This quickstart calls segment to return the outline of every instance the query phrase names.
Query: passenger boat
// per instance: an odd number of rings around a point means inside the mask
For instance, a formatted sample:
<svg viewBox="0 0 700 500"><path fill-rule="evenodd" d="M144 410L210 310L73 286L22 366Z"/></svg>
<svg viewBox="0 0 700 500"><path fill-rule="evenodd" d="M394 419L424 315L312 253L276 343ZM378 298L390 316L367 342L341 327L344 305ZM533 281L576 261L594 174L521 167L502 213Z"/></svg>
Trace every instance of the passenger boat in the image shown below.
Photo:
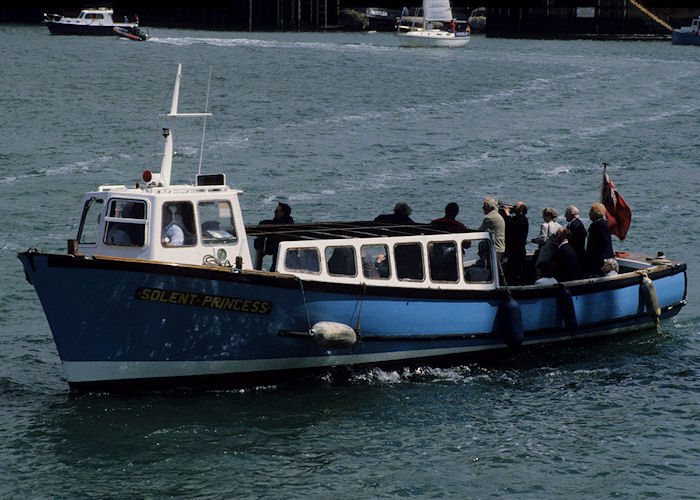
<svg viewBox="0 0 700 500"><path fill-rule="evenodd" d="M140 181L129 185L104 185L85 195L76 237L68 241L67 253L46 253L31 249L18 255L44 309L69 386L75 389L118 390L175 386L237 387L266 384L336 367L389 367L431 364L452 364L529 346L597 337L648 328L678 313L686 301L686 263L634 254L619 255L620 275L548 285L508 286L501 278L491 234L428 224L396 225L363 221L245 226L239 200L242 191L229 187L223 174L198 174L194 184L172 185L173 133L166 127L164 152L159 172L144 171ZM249 239L265 237L275 250L275 271L254 270ZM208 117L211 113L179 113L178 108L180 69L178 65L169 118Z"/></svg>
<svg viewBox="0 0 700 500"><path fill-rule="evenodd" d="M468 22L454 19L452 8L449 0L423 0L422 17L416 16L407 16L407 9L403 10L397 26L397 32L401 45L413 47L463 47L470 41L470 32Z"/></svg>
<svg viewBox="0 0 700 500"><path fill-rule="evenodd" d="M691 25L672 30L672 45L700 45L700 17L699 17L692 20Z"/></svg>
<svg viewBox="0 0 700 500"><path fill-rule="evenodd" d="M65 17L59 14L44 14L44 22L52 34L71 35L98 35L105 36L109 35L113 36L116 28L127 30L132 29L138 29L138 21L132 22L125 21L120 23L113 20L114 9L103 7L83 9L77 17Z"/></svg>
<svg viewBox="0 0 700 500"><path fill-rule="evenodd" d="M136 41L146 41L149 37L148 33L137 27L125 28L115 27L113 30L116 35L123 38Z"/></svg>

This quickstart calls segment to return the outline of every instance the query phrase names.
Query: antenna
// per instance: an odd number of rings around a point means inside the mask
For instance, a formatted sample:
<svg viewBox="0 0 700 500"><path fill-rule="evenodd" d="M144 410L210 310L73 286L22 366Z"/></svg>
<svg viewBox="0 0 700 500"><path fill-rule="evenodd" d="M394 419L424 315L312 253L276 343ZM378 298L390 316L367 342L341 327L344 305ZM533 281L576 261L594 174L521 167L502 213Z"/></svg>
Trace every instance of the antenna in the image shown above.
<svg viewBox="0 0 700 500"><path fill-rule="evenodd" d="M212 71L212 67L210 65L209 73L207 89L206 99L204 113L204 117L202 137L200 149L200 155L198 171L198 175L201 174L201 170L203 158L204 144L206 125L206 121L208 109L208 105L210 90L211 75Z"/></svg>

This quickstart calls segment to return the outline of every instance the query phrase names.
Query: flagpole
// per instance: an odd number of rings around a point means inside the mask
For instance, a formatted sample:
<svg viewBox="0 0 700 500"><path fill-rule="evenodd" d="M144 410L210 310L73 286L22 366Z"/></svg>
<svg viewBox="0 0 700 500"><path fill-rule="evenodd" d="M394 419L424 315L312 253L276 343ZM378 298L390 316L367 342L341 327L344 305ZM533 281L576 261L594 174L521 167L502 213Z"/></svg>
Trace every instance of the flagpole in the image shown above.
<svg viewBox="0 0 700 500"><path fill-rule="evenodd" d="M604 201L604 196L606 180L606 172L608 164L604 162L603 163L604 169L603 174L601 190L601 195L600 202L603 203Z"/></svg>

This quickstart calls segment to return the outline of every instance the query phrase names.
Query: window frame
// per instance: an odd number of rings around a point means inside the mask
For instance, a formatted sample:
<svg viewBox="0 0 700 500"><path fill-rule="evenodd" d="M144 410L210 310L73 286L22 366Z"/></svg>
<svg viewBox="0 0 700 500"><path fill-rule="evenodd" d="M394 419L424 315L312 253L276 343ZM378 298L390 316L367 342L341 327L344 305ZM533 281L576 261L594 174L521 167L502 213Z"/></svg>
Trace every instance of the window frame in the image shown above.
<svg viewBox="0 0 700 500"><path fill-rule="evenodd" d="M443 240L441 241L429 241L426 246L426 249L428 261L428 273L430 281L436 283L455 284L460 282L460 276L464 273L460 271L460 252L458 251L461 247L456 240ZM433 274L431 252L432 246L436 244L450 244L454 245L455 256L454 261L455 265L454 269L456 276L455 280L438 280L433 278Z"/></svg>
<svg viewBox="0 0 700 500"><path fill-rule="evenodd" d="M108 199L105 207L104 226L104 232L102 240L103 244L113 247L134 248L143 248L149 245L148 219L149 209L149 201L142 199L116 196ZM144 237L143 244L121 245L112 244L107 241L108 236L110 232L110 223L119 224L126 224L139 225L143 226ZM144 219L109 216L112 211L112 204L119 201L125 201L142 204L144 207Z"/></svg>
<svg viewBox="0 0 700 500"><path fill-rule="evenodd" d="M195 226L199 229L199 240L203 246L212 246L235 245L239 244L240 240L236 223L234 210L230 200L228 199L203 199L197 201L196 212L196 222ZM234 231L231 242L228 238L210 239L205 240L204 233L205 230L201 227L203 223L210 221L202 221L200 206L203 204L209 204L211 203L227 203L229 210L231 224Z"/></svg>
<svg viewBox="0 0 700 500"><path fill-rule="evenodd" d="M403 282L412 282L416 283L425 282L426 277L424 245L420 242L398 242L393 245L392 249L394 264L396 268L396 279ZM407 247L412 246L420 248L420 258L419 260L420 264L421 278L403 278L399 276L399 262L396 255L396 248L402 246Z"/></svg>
<svg viewBox="0 0 700 500"><path fill-rule="evenodd" d="M321 264L321 252L319 248L315 246L308 246L304 247L298 246L293 247L286 247L282 260L282 264L285 270L289 272L295 273L299 273L315 275L320 275L322 267ZM294 268L288 267L287 262L287 257L291 251L314 251L316 254L317 271L301 268Z"/></svg>

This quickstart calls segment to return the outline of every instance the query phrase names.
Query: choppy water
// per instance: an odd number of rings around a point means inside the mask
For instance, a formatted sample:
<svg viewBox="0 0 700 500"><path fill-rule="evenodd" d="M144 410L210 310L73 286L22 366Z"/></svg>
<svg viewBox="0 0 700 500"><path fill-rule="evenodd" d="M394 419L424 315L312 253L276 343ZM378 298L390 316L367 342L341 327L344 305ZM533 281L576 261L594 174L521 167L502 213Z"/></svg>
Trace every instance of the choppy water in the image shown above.
<svg viewBox="0 0 700 500"><path fill-rule="evenodd" d="M152 30L153 39L143 44L108 38L52 37L42 26L0 26L0 215L0 437L0 497L245 497L386 498L699 497L700 464L700 331L698 215L700 211L700 49L661 42L536 41L476 38L463 50L401 49L390 34L244 33ZM27 247L61 251L75 231L82 193L101 184L134 183L145 168L158 168L161 148L158 114L167 111L177 61L184 64L180 111L202 111L210 66L212 74L205 164L226 172L230 183L245 190L242 202L248 224L270 216L278 200L290 202L297 222L372 218L402 199L414 207L413 219L424 222L441 215L446 201L460 202L460 219L469 225L479 224L482 198L489 194L506 201L525 200L531 207L531 235L543 207L587 206L599 196L602 161L634 212L628 240L614 244L620 250L660 251L689 263L689 305L659 332L646 332L585 346L571 346L520 355L495 365L469 365L452 369L352 374L343 379L316 379L244 391L131 395L69 394L43 312L14 255ZM178 126L180 162L174 180L189 180L198 168L200 127Z"/></svg>

